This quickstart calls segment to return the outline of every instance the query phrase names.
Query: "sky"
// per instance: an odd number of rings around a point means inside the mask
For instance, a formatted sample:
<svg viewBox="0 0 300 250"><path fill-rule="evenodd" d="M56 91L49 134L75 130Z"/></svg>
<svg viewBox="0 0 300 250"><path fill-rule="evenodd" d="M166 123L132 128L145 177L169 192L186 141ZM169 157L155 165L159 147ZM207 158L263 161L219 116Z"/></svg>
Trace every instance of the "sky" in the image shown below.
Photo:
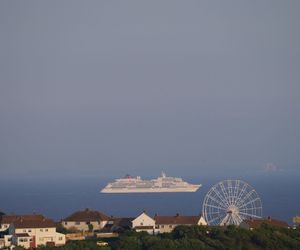
<svg viewBox="0 0 300 250"><path fill-rule="evenodd" d="M279 167L274 169L294 169L300 173L300 2L295 0L211 1L179 1L173 0L129 1L12 1L0 1L0 168L2 177L40 175L59 175L63 176L87 174L119 177L125 174L157 176L163 169L170 175L194 175L209 171L230 172L260 170L269 163Z"/></svg>

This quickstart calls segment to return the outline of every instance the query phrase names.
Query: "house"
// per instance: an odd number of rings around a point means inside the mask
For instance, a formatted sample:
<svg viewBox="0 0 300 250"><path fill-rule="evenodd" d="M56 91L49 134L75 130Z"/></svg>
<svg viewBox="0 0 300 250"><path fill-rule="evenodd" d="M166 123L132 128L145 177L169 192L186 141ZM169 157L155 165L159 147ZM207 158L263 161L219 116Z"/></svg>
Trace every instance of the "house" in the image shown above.
<svg viewBox="0 0 300 250"><path fill-rule="evenodd" d="M142 213L134 219L132 221L132 229L133 229L138 232L144 231L150 234L152 234L156 233L155 226L155 221L153 218L146 214L145 210L143 213Z"/></svg>
<svg viewBox="0 0 300 250"><path fill-rule="evenodd" d="M0 242L0 249L5 248L7 248L11 246L12 245L11 240L12 236L10 235L3 235L2 237L1 235Z"/></svg>
<svg viewBox="0 0 300 250"><path fill-rule="evenodd" d="M4 238L0 238L0 249L6 248L5 247L5 242Z"/></svg>
<svg viewBox="0 0 300 250"><path fill-rule="evenodd" d="M290 228L287 222L271 218L272 217L267 217L269 218L261 219L256 219L252 218L245 220L242 223L241 221L240 227L243 228L251 230L258 228L262 225L265 224L270 225L276 227Z"/></svg>
<svg viewBox="0 0 300 250"><path fill-rule="evenodd" d="M8 235L4 238L7 243L17 246L25 247L26 249L31 248L35 248L39 246L47 246L45 245L54 246L62 246L66 244L65 235L56 232L56 224L51 220L46 218L42 215L33 214L31 215L25 215L19 216L15 215L7 216L4 221L5 223L9 223L9 228Z"/></svg>
<svg viewBox="0 0 300 250"><path fill-rule="evenodd" d="M37 214L19 215L11 214L13 215L2 215L0 218L0 232L7 231L8 231L9 227L11 223L17 220L21 217L24 219L29 220L43 219L44 218L43 215Z"/></svg>
<svg viewBox="0 0 300 250"><path fill-rule="evenodd" d="M154 220L155 220L156 228L157 229L159 233L167 233L172 231L176 226L181 225L189 225L187 226L194 225L207 225L206 221L205 220L202 216L203 215L195 216L186 216L177 214L174 216L163 216L155 215Z"/></svg>
<svg viewBox="0 0 300 250"><path fill-rule="evenodd" d="M1 239L0 237L1 245L5 244L3 245L6 247L7 247L11 246L12 242L12 235L9 235L9 228L11 224L21 218L22 218L25 220L36 220L45 218L42 216L44 215L37 214L19 215L12 214L10 215L2 215L0 218L0 231Z"/></svg>
<svg viewBox="0 0 300 250"><path fill-rule="evenodd" d="M69 230L78 231L93 231L102 229L107 223L109 221L109 217L101 212L88 209L86 209L82 211L78 211L69 216L61 221L62 226L67 229Z"/></svg>

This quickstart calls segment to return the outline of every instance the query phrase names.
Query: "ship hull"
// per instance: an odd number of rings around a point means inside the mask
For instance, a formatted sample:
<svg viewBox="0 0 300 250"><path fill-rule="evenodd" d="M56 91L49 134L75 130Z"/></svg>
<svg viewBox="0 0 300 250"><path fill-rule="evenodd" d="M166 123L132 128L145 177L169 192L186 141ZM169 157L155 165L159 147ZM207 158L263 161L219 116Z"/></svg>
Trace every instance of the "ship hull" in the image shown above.
<svg viewBox="0 0 300 250"><path fill-rule="evenodd" d="M187 192L195 192L202 186L200 185L193 185L192 187L174 188L124 188L105 188L101 190L101 193L164 193Z"/></svg>

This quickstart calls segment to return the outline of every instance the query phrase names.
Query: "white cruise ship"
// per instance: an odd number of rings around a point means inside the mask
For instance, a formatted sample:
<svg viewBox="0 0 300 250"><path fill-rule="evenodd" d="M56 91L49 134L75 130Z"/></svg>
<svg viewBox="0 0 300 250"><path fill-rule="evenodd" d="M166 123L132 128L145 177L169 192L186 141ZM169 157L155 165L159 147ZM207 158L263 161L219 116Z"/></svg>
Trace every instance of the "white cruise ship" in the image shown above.
<svg viewBox="0 0 300 250"><path fill-rule="evenodd" d="M190 184L182 180L182 178L171 177L167 177L164 172L162 175L156 179L147 180L143 180L140 176L134 177L127 175L123 178L117 179L114 182L108 183L106 187L101 190L102 193L138 193L169 192L194 192L198 190L201 186L201 184Z"/></svg>

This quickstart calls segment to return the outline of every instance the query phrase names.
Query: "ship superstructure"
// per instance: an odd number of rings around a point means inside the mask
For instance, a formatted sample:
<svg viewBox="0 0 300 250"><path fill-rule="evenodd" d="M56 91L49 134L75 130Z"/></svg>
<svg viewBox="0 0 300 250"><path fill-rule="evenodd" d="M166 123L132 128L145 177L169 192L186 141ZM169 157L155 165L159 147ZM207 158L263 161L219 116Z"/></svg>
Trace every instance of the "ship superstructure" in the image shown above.
<svg viewBox="0 0 300 250"><path fill-rule="evenodd" d="M127 175L125 177L117 179L114 182L108 183L106 187L101 190L102 193L130 193L163 192L194 192L198 190L201 186L201 184L190 184L182 180L182 178L174 177L169 177L162 173L162 175L156 179L147 180L143 180L140 176L134 177Z"/></svg>

